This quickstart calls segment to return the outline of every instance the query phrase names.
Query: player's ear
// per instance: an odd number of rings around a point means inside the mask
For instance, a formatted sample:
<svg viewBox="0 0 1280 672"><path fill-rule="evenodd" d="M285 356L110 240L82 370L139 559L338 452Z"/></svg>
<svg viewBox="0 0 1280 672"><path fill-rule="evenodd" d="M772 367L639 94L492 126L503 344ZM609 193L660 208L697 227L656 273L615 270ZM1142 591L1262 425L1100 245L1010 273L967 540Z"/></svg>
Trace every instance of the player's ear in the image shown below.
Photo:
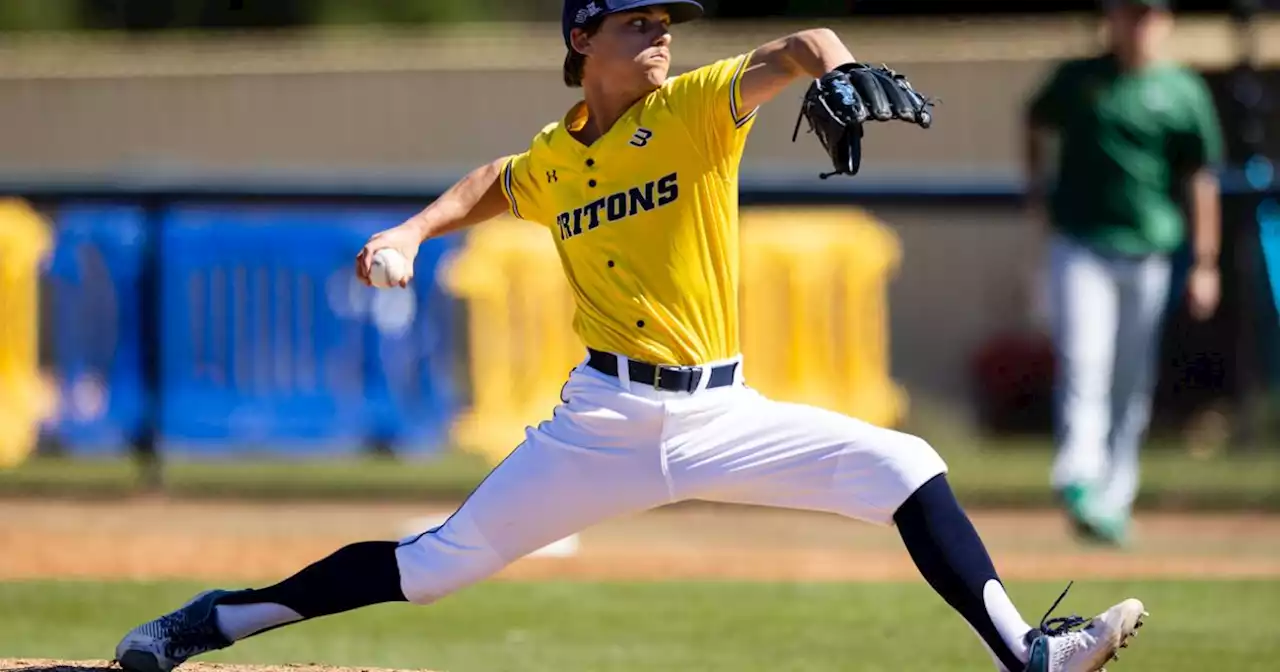
<svg viewBox="0 0 1280 672"><path fill-rule="evenodd" d="M577 52L584 55L589 55L592 48L592 35L587 31L580 28L574 28L570 35L570 41L572 49Z"/></svg>

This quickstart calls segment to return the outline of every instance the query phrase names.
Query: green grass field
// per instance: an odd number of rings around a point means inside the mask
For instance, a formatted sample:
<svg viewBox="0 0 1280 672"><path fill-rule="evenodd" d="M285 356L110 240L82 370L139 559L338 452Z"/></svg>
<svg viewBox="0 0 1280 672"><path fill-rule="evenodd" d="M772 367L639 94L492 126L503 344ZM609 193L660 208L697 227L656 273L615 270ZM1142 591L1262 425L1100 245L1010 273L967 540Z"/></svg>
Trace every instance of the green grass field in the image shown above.
<svg viewBox="0 0 1280 672"><path fill-rule="evenodd" d="M858 670L867 672L912 670L985 671L992 669L988 657L966 626L923 584L754 584L716 583L603 584L493 582L473 587L430 607L389 605L314 621L271 632L201 659L209 661L255 663L305 663L433 669L447 672L721 670L728 672ZM1060 610L1089 615L1130 593L1144 598L1151 613L1146 629L1111 669L1139 671L1272 670L1280 656L1280 638L1275 637L1274 608L1280 601L1280 582L1093 582L1076 585ZM161 584L34 582L0 584L0 656L109 660L114 643L128 627L184 600L200 586L178 583ZM1060 584L1012 584L1011 593L1029 619L1038 619L1062 588Z"/></svg>

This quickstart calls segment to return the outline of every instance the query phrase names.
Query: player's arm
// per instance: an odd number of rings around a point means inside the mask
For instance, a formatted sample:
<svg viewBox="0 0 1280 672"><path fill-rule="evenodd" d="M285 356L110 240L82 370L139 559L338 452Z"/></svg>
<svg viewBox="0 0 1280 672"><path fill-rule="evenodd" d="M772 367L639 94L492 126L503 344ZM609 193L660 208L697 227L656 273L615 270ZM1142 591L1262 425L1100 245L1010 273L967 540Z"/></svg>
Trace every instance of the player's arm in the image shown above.
<svg viewBox="0 0 1280 672"><path fill-rule="evenodd" d="M1193 263L1195 267L1211 268L1216 269L1218 265L1221 241L1221 201L1219 180L1213 169L1206 166L1194 172L1190 178L1189 196L1192 227L1192 241Z"/></svg>
<svg viewBox="0 0 1280 672"><path fill-rule="evenodd" d="M1190 169L1188 189L1193 262L1188 281L1191 315L1198 319L1207 319L1217 310L1220 295L1219 261L1221 242L1221 193L1217 170L1224 159L1225 151L1220 122L1211 92L1203 80L1196 77L1193 98L1187 107L1191 112L1191 130L1185 143Z"/></svg>
<svg viewBox="0 0 1280 672"><path fill-rule="evenodd" d="M799 32L762 45L753 51L750 62L741 77L740 94L746 110L752 110L773 99L795 80L801 77L818 78L842 65L854 62L852 54L832 30L823 27Z"/></svg>
<svg viewBox="0 0 1280 672"><path fill-rule="evenodd" d="M358 278L368 285L374 252L381 249L392 248L404 255L411 265L423 241L487 221L507 211L507 200L504 195L501 177L510 157L504 157L471 171L426 208L396 227L377 233L365 245L356 258L356 273Z"/></svg>
<svg viewBox="0 0 1280 672"><path fill-rule="evenodd" d="M1194 98L1188 107L1191 111L1192 127L1189 136L1187 153L1192 170L1189 179L1189 190L1192 225L1194 262L1196 266L1217 267L1220 248L1220 187L1216 169L1222 164L1225 152L1220 122L1212 95L1205 83L1197 77L1193 88Z"/></svg>
<svg viewBox="0 0 1280 672"><path fill-rule="evenodd" d="M507 201L502 191L501 176L509 157L503 157L472 171L451 187L439 198L405 223L418 237L420 241L452 232L486 221L504 213L507 208Z"/></svg>

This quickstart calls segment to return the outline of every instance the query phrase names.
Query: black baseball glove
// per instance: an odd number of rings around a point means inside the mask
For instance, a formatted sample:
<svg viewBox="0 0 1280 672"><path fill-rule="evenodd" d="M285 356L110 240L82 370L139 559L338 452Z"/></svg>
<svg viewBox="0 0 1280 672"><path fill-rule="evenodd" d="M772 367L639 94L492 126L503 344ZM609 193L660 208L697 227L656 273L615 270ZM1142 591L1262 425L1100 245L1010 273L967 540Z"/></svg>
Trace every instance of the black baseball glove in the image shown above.
<svg viewBox="0 0 1280 672"><path fill-rule="evenodd" d="M832 160L834 172L819 174L822 179L839 174L856 175L860 169L863 126L866 122L900 120L928 128L932 121L931 109L935 101L918 93L905 77L884 66L870 66L859 62L840 66L812 83L804 96L793 139L797 139L801 119L808 119L810 131L816 134Z"/></svg>

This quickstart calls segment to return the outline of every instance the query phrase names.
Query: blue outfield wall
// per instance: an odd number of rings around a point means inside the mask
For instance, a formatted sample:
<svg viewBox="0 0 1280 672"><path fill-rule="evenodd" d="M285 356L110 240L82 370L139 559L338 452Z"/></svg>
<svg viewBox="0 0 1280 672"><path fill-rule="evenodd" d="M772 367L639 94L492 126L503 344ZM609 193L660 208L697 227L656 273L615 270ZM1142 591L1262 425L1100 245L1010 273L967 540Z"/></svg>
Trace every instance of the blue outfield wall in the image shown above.
<svg viewBox="0 0 1280 672"><path fill-rule="evenodd" d="M156 439L165 453L211 456L257 453L317 455L357 452L375 441L404 454L432 452L446 443L449 421L457 410L454 301L433 281L437 266L460 238L454 236L424 244L414 266L418 281L411 289L379 291L361 286L352 276L353 258L370 234L403 221L414 209L393 207L183 204L157 210L111 205L59 207L54 216L57 244L49 274L54 369L62 385L63 411L50 431L73 455L124 452L155 414ZM146 312L147 235L157 236L156 312ZM148 366L154 366L158 393L154 400L147 395ZM146 334L148 321L154 321L154 334Z"/></svg>
<svg viewBox="0 0 1280 672"><path fill-rule="evenodd" d="M50 432L60 441L80 454L116 452L135 438L148 421L143 364L141 324L142 276L145 263L148 233L142 207L123 204L64 204L54 214L55 234L53 255L46 273L47 296L51 311L47 321L61 407Z"/></svg>

